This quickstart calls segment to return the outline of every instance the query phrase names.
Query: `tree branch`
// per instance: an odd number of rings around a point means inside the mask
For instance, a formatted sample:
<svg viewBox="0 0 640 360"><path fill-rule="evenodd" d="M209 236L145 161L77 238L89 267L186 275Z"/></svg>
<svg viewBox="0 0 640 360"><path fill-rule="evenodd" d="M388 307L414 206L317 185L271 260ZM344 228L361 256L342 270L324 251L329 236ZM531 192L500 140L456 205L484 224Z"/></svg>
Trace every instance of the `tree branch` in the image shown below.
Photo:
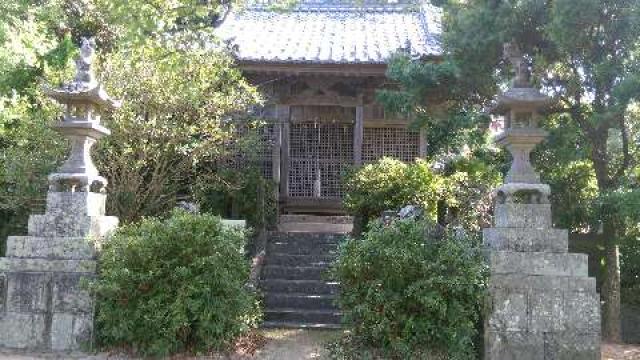
<svg viewBox="0 0 640 360"><path fill-rule="evenodd" d="M612 176L610 180L613 183L618 183L618 180L622 178L631 165L631 158L629 146L629 136L624 118L624 116L620 116L619 123L621 131L622 143L623 161L621 165L617 170Z"/></svg>

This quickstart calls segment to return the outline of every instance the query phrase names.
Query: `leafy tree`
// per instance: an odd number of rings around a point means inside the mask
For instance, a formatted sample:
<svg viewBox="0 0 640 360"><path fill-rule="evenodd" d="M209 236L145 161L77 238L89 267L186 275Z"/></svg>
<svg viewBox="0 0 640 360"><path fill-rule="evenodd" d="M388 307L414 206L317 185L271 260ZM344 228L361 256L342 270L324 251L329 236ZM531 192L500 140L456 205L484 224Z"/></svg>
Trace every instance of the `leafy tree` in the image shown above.
<svg viewBox="0 0 640 360"><path fill-rule="evenodd" d="M197 182L199 178L211 179L210 174L216 171L213 162L225 153L224 142L233 136L233 124L229 123L227 116L244 110L259 101L258 94L241 76L239 70L233 68L231 58L225 54L196 49L185 51L179 51L157 42L149 42L130 50L112 53L104 63L102 73L112 96L126 99L122 107L106 119L107 126L112 129L112 135L102 141L96 157L105 176L111 179L109 209L124 221L134 220L143 215L152 215L165 212L175 204L176 195L190 192L189 184Z"/></svg>
<svg viewBox="0 0 640 360"><path fill-rule="evenodd" d="M99 49L99 74L114 97L125 98L124 108L103 118L114 134L101 142L95 156L99 168L110 180L112 195L108 205L109 211L118 215L125 221L131 221L145 214L150 215L161 213L171 207L177 193L190 194L190 185L198 174L212 178L215 159L223 154L221 145L234 134L230 117L259 102L258 94L243 79L225 50L212 35L212 25L226 5L220 1L164 1L48 0L36 3L25 0L0 3L0 99L5 113L0 122L0 167L0 196L23 197L24 201L3 201L3 208L12 216L24 217L30 212L26 204L43 197L46 189L46 176L57 165L65 150L65 142L48 128L58 109L40 93L41 82L57 84L72 77L73 69L71 61L76 51L76 44L81 36L95 36ZM34 153L34 149L41 149L41 158L20 162ZM16 188L15 179L29 179L28 187Z"/></svg>
<svg viewBox="0 0 640 360"><path fill-rule="evenodd" d="M594 195L598 198L623 187L637 161L637 144L631 131L637 127L637 118L630 114L631 105L640 98L640 42L637 35L640 31L640 2L636 0L585 0L578 4L572 0L520 0L472 0L445 2L445 60L424 63L399 59L389 69L390 77L399 81L400 87L390 106L404 110L415 118L438 119L424 122L428 130L446 128L481 129L483 122L475 115L479 109L487 109L495 95L506 84L509 74L506 62L501 60L502 44L514 39L533 62L533 72L542 90L557 99L557 106L551 110L551 116L579 134L578 159L571 171L590 172L587 188L595 193L578 195L586 201ZM617 256L621 231L611 217L600 216L599 221L606 240L606 275L603 299L604 337L611 340L620 340L620 277ZM432 93L454 94L453 99L439 106L437 96L431 101L428 96ZM472 118L460 127L459 114ZM596 209L595 214L605 214L604 209ZM611 147L612 138L616 139L617 147ZM586 220L588 214L575 214ZM566 167L567 163L558 162L559 166ZM439 112L446 116L433 116ZM556 168L559 173L568 173ZM457 133L465 134L469 129ZM448 145L437 147L446 149Z"/></svg>

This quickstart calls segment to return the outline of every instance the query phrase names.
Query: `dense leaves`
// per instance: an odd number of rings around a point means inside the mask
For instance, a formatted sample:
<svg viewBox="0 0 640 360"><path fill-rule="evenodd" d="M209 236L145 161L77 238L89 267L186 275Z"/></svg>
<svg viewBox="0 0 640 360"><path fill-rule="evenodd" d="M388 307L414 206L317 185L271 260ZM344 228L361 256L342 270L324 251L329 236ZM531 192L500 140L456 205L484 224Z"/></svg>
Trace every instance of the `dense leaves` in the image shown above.
<svg viewBox="0 0 640 360"><path fill-rule="evenodd" d="M143 215L152 215L164 213L175 204L176 196L190 194L189 185L205 178L211 181L216 169L213 162L225 153L224 142L234 136L233 127L229 117L248 108L259 101L257 93L245 82L227 54L195 49L189 50L179 50L160 43L152 42L131 50L111 54L102 66L106 84L114 97L125 99L123 107L106 119L106 125L112 129L112 135L104 139L96 153L96 159L105 176L110 180L109 210L126 222L135 220Z"/></svg>
<svg viewBox="0 0 640 360"><path fill-rule="evenodd" d="M73 62L80 36L94 36L98 45L98 57L94 63L99 76L111 95L124 100L124 108L104 116L103 120L114 133L101 141L94 155L99 171L109 179L108 213L118 215L125 224L146 215L162 214L173 207L177 197L193 196L191 185L203 179L216 182L214 162L224 153L224 143L235 136L232 119L260 101L256 91L244 81L225 48L212 37L213 24L226 5L216 1L144 1L50 0L37 2L18 0L0 4L0 167L0 206L7 219L16 224L24 224L33 204L41 203L46 191L46 177L59 163L67 148L63 139L48 128L59 115L59 109L41 94L41 83L56 85L73 78ZM4 230L19 234L25 230L19 226Z"/></svg>
<svg viewBox="0 0 640 360"><path fill-rule="evenodd" d="M97 329L100 346L129 346L142 354L163 355L186 350L207 350L211 348L221 348L236 336L255 326L260 314L255 294L246 286L249 276L250 266L244 255L246 237L243 231L222 226L219 218L209 215L194 215L181 211L176 211L166 220L147 218L137 224L121 227L104 246L100 258L100 268L99 279L91 285L98 297Z"/></svg>
<svg viewBox="0 0 640 360"><path fill-rule="evenodd" d="M332 349L336 357L357 359L368 358L411 359L472 359L476 357L475 346L477 327L484 298L485 268L478 240L443 232L426 222L407 220L397 220L388 225L376 222L362 239L352 239L341 245L339 258L332 271L333 275L340 283L339 304L344 312L345 324L353 334Z"/></svg>
<svg viewBox="0 0 640 360"><path fill-rule="evenodd" d="M438 219L441 223L458 226L470 231L477 231L490 222L491 190L500 182L500 174L495 168L480 161L461 156L449 159L437 166L419 158L410 164L390 158L384 158L355 170L346 176L346 194L344 203L349 212L362 219L363 231L369 221L379 217L387 210L396 211L407 205L416 205L425 210L425 215L432 220Z"/></svg>
<svg viewBox="0 0 640 360"><path fill-rule="evenodd" d="M429 163L418 159L415 163L406 163L390 158L383 158L378 161L364 166L348 175L346 179L346 186L345 206L354 214L361 216L365 219L371 219L380 216L384 210L396 210L405 205L411 204L421 206L430 217L435 217L438 190L441 186L439 177L432 170Z"/></svg>

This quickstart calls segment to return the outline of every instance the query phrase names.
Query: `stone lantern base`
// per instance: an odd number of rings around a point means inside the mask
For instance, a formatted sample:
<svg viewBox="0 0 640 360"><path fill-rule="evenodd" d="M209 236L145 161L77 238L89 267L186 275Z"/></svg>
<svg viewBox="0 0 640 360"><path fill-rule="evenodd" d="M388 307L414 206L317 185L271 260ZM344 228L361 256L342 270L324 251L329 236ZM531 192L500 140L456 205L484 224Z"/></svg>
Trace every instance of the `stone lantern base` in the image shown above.
<svg viewBox="0 0 640 360"><path fill-rule="evenodd" d="M551 209L544 194L536 198L543 201L535 203L518 202L509 196L495 207L495 227L484 229L484 242L487 248L490 271L488 314L485 323L485 359L500 360L585 360L600 359L600 320L599 299L594 278L587 277L587 255L568 253L568 231L551 228Z"/></svg>
<svg viewBox="0 0 640 360"><path fill-rule="evenodd" d="M0 259L0 347L12 349L35 351L78 351L92 342L94 300L81 284L83 278L89 279L95 276L96 268L95 254L103 236L116 227L119 221L116 217L104 216L106 194L87 192L61 192L49 191L47 198L46 214L29 216L28 236L12 236L8 238L6 256Z"/></svg>

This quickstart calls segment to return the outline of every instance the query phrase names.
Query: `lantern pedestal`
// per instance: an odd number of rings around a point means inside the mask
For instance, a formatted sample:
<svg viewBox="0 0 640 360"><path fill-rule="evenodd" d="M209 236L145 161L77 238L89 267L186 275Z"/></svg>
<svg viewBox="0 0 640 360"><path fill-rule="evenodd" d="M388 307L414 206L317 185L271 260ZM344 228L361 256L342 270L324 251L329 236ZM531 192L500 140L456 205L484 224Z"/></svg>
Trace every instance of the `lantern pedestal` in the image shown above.
<svg viewBox="0 0 640 360"><path fill-rule="evenodd" d="M504 183L495 192L494 226L483 231L483 241L486 248L490 274L489 281L488 312L485 317L485 359L492 360L600 359L600 311L595 279L588 276L586 254L568 254L568 230L553 228L549 198L551 193L548 185L540 183L540 178L530 163L530 153L548 134L538 127L539 112L550 104L550 100L529 85L523 59L510 44L508 57L514 65L517 74L513 87L499 97L495 112L505 116L505 131L496 137L496 141L511 153L513 161Z"/></svg>

